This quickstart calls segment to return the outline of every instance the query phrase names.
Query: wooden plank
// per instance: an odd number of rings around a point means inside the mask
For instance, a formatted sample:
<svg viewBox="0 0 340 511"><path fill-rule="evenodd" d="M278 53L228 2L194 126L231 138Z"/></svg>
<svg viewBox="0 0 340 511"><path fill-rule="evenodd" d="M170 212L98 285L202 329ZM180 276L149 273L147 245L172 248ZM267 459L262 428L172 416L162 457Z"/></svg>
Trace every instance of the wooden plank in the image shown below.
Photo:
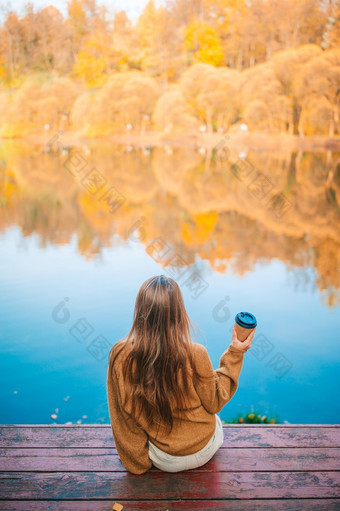
<svg viewBox="0 0 340 511"><path fill-rule="evenodd" d="M123 500L128 495L131 500L145 499L217 499L260 499L335 498L340 498L339 472L201 472L192 470L183 472L179 478L177 473L150 472L148 476L117 472L94 472L90 473L80 472L75 473L67 472L48 473L26 472L18 472L0 473L0 496L1 500L16 499L102 499Z"/></svg>
<svg viewBox="0 0 340 511"><path fill-rule="evenodd" d="M253 426L252 428L246 429L228 429L224 430L224 440L223 447L277 447L307 447L311 448L316 447L340 447L340 428L297 428L293 427L289 428L275 428L268 426Z"/></svg>
<svg viewBox="0 0 340 511"><path fill-rule="evenodd" d="M301 428L310 427L320 427L324 428L331 427L340 427L340 424L294 424L288 423L286 424L269 424L270 427L278 428L303 427ZM2 426L12 428L24 428L28 427L32 428L51 427L61 428L71 426L64 424L32 424L27 423L23 424L6 424ZM106 428L110 427L110 424L95 424L72 424L75 426L82 428L87 428L91 427L100 428ZM244 424L223 424L223 427L232 428L243 428L252 427L255 425L253 424L242 423ZM265 423L263 426L267 426Z"/></svg>
<svg viewBox="0 0 340 511"><path fill-rule="evenodd" d="M297 427L293 426L284 428L262 425L247 428L242 425L235 427L224 427L224 442L223 447L312 447L340 447L340 427ZM47 426L14 428L5 426L0 426L0 447L89 447L93 448L114 447L111 427L99 427L94 430L92 426L81 428L77 424L65 427Z"/></svg>
<svg viewBox="0 0 340 511"><path fill-rule="evenodd" d="M199 469L203 471L281 471L308 471L311 467L315 470L340 470L340 448L284 448L280 449L266 448L229 448L219 450L210 462ZM96 471L126 471L119 460L115 449L65 448L34 449L30 448L16 449L6 448L8 449L0 449L0 471L7 471Z"/></svg>
<svg viewBox="0 0 340 511"><path fill-rule="evenodd" d="M244 500L211 500L203 501L191 500L187 501L183 500L135 501L125 501L127 500L116 501L112 500L108 501L26 501L0 501L0 508L9 511L90 511L112 511L114 503L120 504L124 507L122 511L179 511L183 510L190 511L196 510L205 511L211 510L224 511L274 511L309 511L314 508L317 511L339 511L340 507L340 500L334 499L290 499L289 501L285 500L254 500L250 501Z"/></svg>

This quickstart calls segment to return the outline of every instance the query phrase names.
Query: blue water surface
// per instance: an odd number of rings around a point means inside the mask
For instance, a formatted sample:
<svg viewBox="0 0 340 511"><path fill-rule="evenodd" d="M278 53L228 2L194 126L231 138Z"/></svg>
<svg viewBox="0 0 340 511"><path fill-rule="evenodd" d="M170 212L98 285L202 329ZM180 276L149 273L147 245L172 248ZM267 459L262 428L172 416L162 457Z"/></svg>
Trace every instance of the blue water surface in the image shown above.
<svg viewBox="0 0 340 511"><path fill-rule="evenodd" d="M4 424L89 423L109 423L106 392L107 346L111 346L127 333L131 327L136 294L142 282L151 276L167 272L146 251L144 246L136 241L122 242L115 236L111 248L103 248L101 258L88 261L78 253L75 239L63 246L49 245L41 247L38 235L24 237L18 227L10 227L0 235L0 347L1 351L0 422ZM214 272L206 261L197 258L195 264L207 287L197 298L182 277L179 281L190 318L201 328L197 341L206 345L214 368L218 367L220 357L231 342L231 329L235 314L243 310L250 311L257 317L258 325L252 348L245 355L237 392L220 413L221 419L228 420L240 413L257 411L263 415L277 415L281 421L300 424L339 423L340 407L337 396L340 352L339 345L340 318L339 307L329 308L314 284L302 290L295 289L290 280L288 270L283 262L274 259L267 263L257 263L252 271L240 276L228 271L224 274ZM309 268L310 273L315 282L314 268ZM63 301L66 306L56 310Z"/></svg>

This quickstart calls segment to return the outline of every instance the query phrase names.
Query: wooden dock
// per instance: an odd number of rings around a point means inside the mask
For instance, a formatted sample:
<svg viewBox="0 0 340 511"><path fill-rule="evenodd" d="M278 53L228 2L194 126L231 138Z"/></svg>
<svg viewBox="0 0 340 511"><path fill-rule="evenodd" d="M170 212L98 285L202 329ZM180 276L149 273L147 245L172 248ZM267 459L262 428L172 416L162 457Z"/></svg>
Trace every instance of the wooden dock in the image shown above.
<svg viewBox="0 0 340 511"><path fill-rule="evenodd" d="M224 444L209 463L198 469L177 473L166 473L154 468L142 475L134 475L127 472L121 464L114 445L110 425L0 425L0 509L7 511L18 510L25 511L68 510L97 511L178 510L299 511L303 510L324 511L340 510L340 487L339 483L340 457L340 425L224 425Z"/></svg>

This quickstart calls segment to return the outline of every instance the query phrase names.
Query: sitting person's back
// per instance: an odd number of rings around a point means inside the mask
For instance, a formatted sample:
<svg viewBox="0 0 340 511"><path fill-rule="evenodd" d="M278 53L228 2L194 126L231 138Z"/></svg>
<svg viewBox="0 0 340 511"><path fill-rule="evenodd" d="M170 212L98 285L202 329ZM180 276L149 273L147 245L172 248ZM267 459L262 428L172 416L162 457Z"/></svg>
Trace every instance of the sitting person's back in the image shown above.
<svg viewBox="0 0 340 511"><path fill-rule="evenodd" d="M207 462L224 442L222 424L217 414L236 392L245 351L249 348L254 332L241 344L233 331L233 342L221 356L219 368L214 372L207 350L203 345L192 342L190 335L190 320L186 313L180 288L173 279L161 276L148 279L141 287L136 300L133 326L127 337L115 344L110 353L107 380L108 405L113 435L119 456L126 469L136 474L145 472L154 465L163 470L176 471L194 468Z"/></svg>

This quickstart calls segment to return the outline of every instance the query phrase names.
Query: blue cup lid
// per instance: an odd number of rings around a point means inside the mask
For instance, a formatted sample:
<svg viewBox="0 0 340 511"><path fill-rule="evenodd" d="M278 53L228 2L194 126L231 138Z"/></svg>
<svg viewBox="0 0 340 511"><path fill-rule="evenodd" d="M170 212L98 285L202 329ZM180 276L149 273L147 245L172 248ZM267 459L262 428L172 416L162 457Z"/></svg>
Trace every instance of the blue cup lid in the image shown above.
<svg viewBox="0 0 340 511"><path fill-rule="evenodd" d="M235 322L244 328L253 328L257 326L257 322L256 317L252 314L248 312L239 312L235 317Z"/></svg>

